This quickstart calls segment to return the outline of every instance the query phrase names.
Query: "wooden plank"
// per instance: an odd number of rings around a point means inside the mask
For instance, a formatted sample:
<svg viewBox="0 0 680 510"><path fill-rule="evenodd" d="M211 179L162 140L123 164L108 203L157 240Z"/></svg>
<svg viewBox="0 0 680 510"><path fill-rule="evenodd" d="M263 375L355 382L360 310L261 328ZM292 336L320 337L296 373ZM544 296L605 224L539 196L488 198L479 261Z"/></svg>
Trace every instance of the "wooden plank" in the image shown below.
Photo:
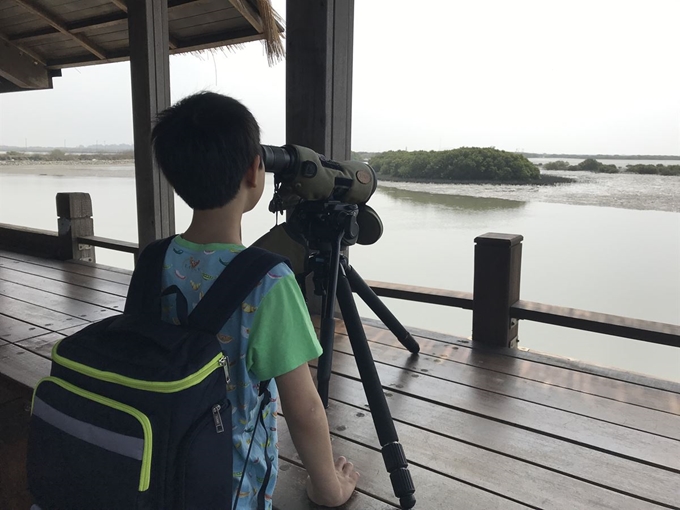
<svg viewBox="0 0 680 510"><path fill-rule="evenodd" d="M220 19L227 19L242 18L241 14L231 5L221 2L217 3L200 1L189 5L185 5L182 9L174 8L169 9L168 18L172 29L175 22L181 20L191 20L195 21L200 18L209 19L213 16L215 12L220 12Z"/></svg>
<svg viewBox="0 0 680 510"><path fill-rule="evenodd" d="M16 226L3 224L0 224L0 249L6 250L10 249L19 250L32 253L41 256L55 258L59 256L62 251L57 233L49 231Z"/></svg>
<svg viewBox="0 0 680 510"><path fill-rule="evenodd" d="M84 33L90 37L95 32L101 29L109 28L113 30L118 30L127 26L127 13L117 11L110 14L83 19L65 24L70 33ZM34 40L48 37L56 34L63 35L53 27L49 26L40 29L26 32L16 33L9 38L11 41L20 42L29 42Z"/></svg>
<svg viewBox="0 0 680 510"><path fill-rule="evenodd" d="M66 43L64 42L72 43L72 40L60 32L55 30L51 32L47 30L54 30L49 27L37 31L29 32L31 34L40 33L40 35L31 37L22 37L14 36L7 38L10 40L19 42L29 48L39 48L49 43Z"/></svg>
<svg viewBox="0 0 680 510"><path fill-rule="evenodd" d="M442 405L520 427L585 446L598 449L665 469L680 471L680 442L670 439L528 402L420 374L416 377L406 376L404 370L377 363L376 367L383 385L391 391L419 395L436 405ZM333 372L349 377L358 378L358 373L353 357L337 352L333 360Z"/></svg>
<svg viewBox="0 0 680 510"><path fill-rule="evenodd" d="M85 236L79 238L79 241L98 247L135 254L139 251L138 247L138 243L134 243L98 236Z"/></svg>
<svg viewBox="0 0 680 510"><path fill-rule="evenodd" d="M251 27L244 29L237 29L227 32L212 33L207 35L203 35L188 39L182 38L180 45L177 49L171 50L170 54L175 54L190 51L195 51L232 45L237 45L259 40L263 40L264 36Z"/></svg>
<svg viewBox="0 0 680 510"><path fill-rule="evenodd" d="M123 297L114 295L59 281L48 279L33 275L10 270L0 267L0 280L17 284L30 288L37 289L64 297L73 299L98 306L112 309L120 311L124 308L125 299Z"/></svg>
<svg viewBox="0 0 680 510"><path fill-rule="evenodd" d="M190 19L184 19L176 21L171 24L171 30L179 39L183 41L197 37L204 37L212 34L225 33L247 29L251 29L256 33L260 34L249 25L247 21L242 18L221 19L220 17L210 18L197 17Z"/></svg>
<svg viewBox="0 0 680 510"><path fill-rule="evenodd" d="M81 34L73 34L68 31L63 20L53 14L31 0L13 0L44 20L56 29L75 40L84 48L102 60L106 58L104 51L89 41L86 37Z"/></svg>
<svg viewBox="0 0 680 510"><path fill-rule="evenodd" d="M525 506L488 491L470 485L417 465L409 466L416 488L416 508L439 509L450 508L454 498L458 508L473 509L505 509L526 508ZM357 487L359 491L380 499L396 503L398 502L393 493L382 458L379 453L333 434L332 441L335 456L343 455L354 463L361 475ZM301 463L292 443L285 419L279 419L277 425L279 432L280 457L290 462ZM336 428L338 422L332 422L331 429ZM329 419L336 419L331 410Z"/></svg>
<svg viewBox="0 0 680 510"><path fill-rule="evenodd" d="M0 268L9 271L15 272L21 275L33 275L40 278L52 280L64 283L111 294L115 296L126 297L128 286L124 284L110 281L53 268L14 261L0 257Z"/></svg>
<svg viewBox="0 0 680 510"><path fill-rule="evenodd" d="M595 508L628 509L659 508L655 505L593 485L587 482L470 445L456 441L398 421L395 426L410 463L483 488L529 506L558 509L568 508L588 510ZM329 421L332 425L332 433L345 439L376 449L380 447L370 414L356 408L335 402L328 410ZM449 498L454 493L448 493Z"/></svg>
<svg viewBox="0 0 680 510"><path fill-rule="evenodd" d="M255 10L248 0L229 0L234 7L258 32L263 33L263 22L261 18L259 13Z"/></svg>
<svg viewBox="0 0 680 510"><path fill-rule="evenodd" d="M80 45L60 34L62 37L50 36L40 40L36 40L32 42L26 43L26 47L41 54L46 54L50 56L49 58L64 58L68 56L79 55L88 55Z"/></svg>
<svg viewBox="0 0 680 510"><path fill-rule="evenodd" d="M312 503L306 496L306 485L307 473L303 468L284 459L279 459L279 469L277 483L273 498L274 510L318 510L322 508ZM348 502L340 508L343 510L394 510L396 507L357 492L356 492Z"/></svg>
<svg viewBox="0 0 680 510"><path fill-rule="evenodd" d="M94 264L86 261L79 261L73 260L68 262L75 265L83 265L90 268L95 268L97 269L115 273L118 273L127 277L129 281L133 271L122 267L110 266L98 263Z"/></svg>
<svg viewBox="0 0 680 510"><path fill-rule="evenodd" d="M668 413L680 415L680 398L678 394L608 378L526 360L497 355L493 353L456 345L415 335L415 337L421 348L420 355L427 355L493 371L576 391L646 408L654 409ZM370 342L391 346L406 351L388 329L368 324L363 325ZM347 334L339 321L337 331Z"/></svg>
<svg viewBox="0 0 680 510"><path fill-rule="evenodd" d="M66 329L61 330L57 333L67 336L81 330L89 325L89 323L82 323L84 324L79 324Z"/></svg>
<svg viewBox="0 0 680 510"><path fill-rule="evenodd" d="M42 357L16 345L9 344L0 347L0 374L16 382L25 388L30 389L34 388L40 379L49 375L50 365L50 361Z"/></svg>
<svg viewBox="0 0 680 510"><path fill-rule="evenodd" d="M110 308L104 308L86 302L71 298L64 297L41 290L23 286L12 282L0 280L0 294L24 303L39 305L47 309L83 319L90 322L97 321L118 314L119 312Z"/></svg>
<svg viewBox="0 0 680 510"><path fill-rule="evenodd" d="M60 331L77 325L86 323L86 321L33 304L9 298L0 294L0 309L3 315L10 316L25 322L41 327L50 331Z"/></svg>
<svg viewBox="0 0 680 510"><path fill-rule="evenodd" d="M98 264L94 264L72 261L62 261L51 259L47 259L13 253L5 251L0 251L0 264L6 267L13 268L12 264L18 264L25 263L40 267L54 269L59 271L87 276L128 286L132 272L126 270L106 267ZM27 266L21 266L23 270Z"/></svg>
<svg viewBox="0 0 680 510"><path fill-rule="evenodd" d="M431 432L538 466L581 480L625 494L675 507L679 501L680 475L567 442L523 429L431 403L415 396L390 391L389 404L394 419ZM330 399L361 408L366 403L366 397L361 383L344 377L331 378ZM351 418L351 424L334 422L332 429L343 425L348 429L354 429L355 418Z"/></svg>
<svg viewBox="0 0 680 510"><path fill-rule="evenodd" d="M551 366L564 368L570 371L575 371L656 389L680 394L680 382L656 378L642 374L631 372L609 367L604 367L545 353L536 352L520 348L498 348L490 349L477 346L475 352L493 353L494 355L520 359ZM429 331L419 328L409 326L408 330L414 335L424 338L432 339L461 347L471 348L471 340L442 333ZM385 329L383 324L379 321L363 317L363 323Z"/></svg>
<svg viewBox="0 0 680 510"><path fill-rule="evenodd" d="M454 291L432 288L367 280L366 282L378 296L417 302L434 304L472 310L473 302L473 295L469 292Z"/></svg>
<svg viewBox="0 0 680 510"><path fill-rule="evenodd" d="M65 332L63 331L60 333L48 333L44 335L20 341L15 344L16 345L42 357L49 359L51 359L51 351L55 343L64 338L65 338Z"/></svg>
<svg viewBox="0 0 680 510"><path fill-rule="evenodd" d="M526 401L596 419L680 441L680 416L631 405L603 398L520 378L502 373L489 371L485 369L456 363L446 360L425 355L411 356L403 350L379 344L372 344L371 349L375 361L403 369L409 373L425 373L430 376ZM351 355L352 351L348 337L336 334L334 347L335 351ZM676 402L680 406L680 395Z"/></svg>
<svg viewBox="0 0 680 510"><path fill-rule="evenodd" d="M1 339L9 343L15 343L22 340L36 336L42 335L49 332L48 330L18 320L12 317L0 314L0 339Z"/></svg>
<svg viewBox="0 0 680 510"><path fill-rule="evenodd" d="M517 301L511 308L510 312L512 317L576 329L627 338L676 347L680 347L680 325L676 325L643 320L564 307L524 301Z"/></svg>
<svg viewBox="0 0 680 510"><path fill-rule="evenodd" d="M85 18L89 18L103 15L115 12L115 6L112 5L109 0L103 0L100 2L76 2L54 10L46 6L50 11L56 13L65 24Z"/></svg>

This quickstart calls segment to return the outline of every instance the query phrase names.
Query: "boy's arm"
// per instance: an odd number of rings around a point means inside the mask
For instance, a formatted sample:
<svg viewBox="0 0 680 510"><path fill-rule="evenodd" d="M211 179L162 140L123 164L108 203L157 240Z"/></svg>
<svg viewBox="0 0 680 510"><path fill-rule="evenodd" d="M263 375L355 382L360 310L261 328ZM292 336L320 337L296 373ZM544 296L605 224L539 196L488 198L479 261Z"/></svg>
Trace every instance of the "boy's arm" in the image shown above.
<svg viewBox="0 0 680 510"><path fill-rule="evenodd" d="M295 447L309 475L307 489L310 499L316 504L333 507L342 505L349 499L355 488L359 475L354 469L353 465L342 456L334 463L326 414L320 398L313 382L309 368L306 363L297 368L276 378L283 412Z"/></svg>

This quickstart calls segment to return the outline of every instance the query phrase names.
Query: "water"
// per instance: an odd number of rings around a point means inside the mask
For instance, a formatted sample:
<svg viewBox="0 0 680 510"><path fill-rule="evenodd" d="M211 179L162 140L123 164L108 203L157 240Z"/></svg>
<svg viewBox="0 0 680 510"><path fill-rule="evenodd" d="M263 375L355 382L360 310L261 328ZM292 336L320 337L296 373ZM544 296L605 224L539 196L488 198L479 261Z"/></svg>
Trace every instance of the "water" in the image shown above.
<svg viewBox="0 0 680 510"><path fill-rule="evenodd" d="M382 238L374 245L351 248L351 263L365 279L466 291L472 291L474 237L489 231L524 235L521 293L522 299L680 325L680 181L679 177L567 173L579 180L574 184L554 186L512 186L382 183L369 203L380 214L386 230ZM96 235L136 242L135 195L132 177L100 177L113 170L99 165L98 177L68 176L68 171L44 168L43 173L57 172L64 176L0 174L0 222L56 230L55 193L62 191L85 191L92 195ZM535 350L680 381L680 349L523 321L520 325L520 346ZM387 299L386 303L404 324L469 337L471 330L471 311ZM270 174L262 203L243 218L244 243L250 243L274 225L274 217L265 207L273 189ZM131 255L97 249L99 263L132 268ZM190 209L176 199L177 231L183 231L190 222ZM361 315L372 316L369 310L359 302ZM113 175L131 175L131 166L126 169ZM89 171L79 167L79 174Z"/></svg>

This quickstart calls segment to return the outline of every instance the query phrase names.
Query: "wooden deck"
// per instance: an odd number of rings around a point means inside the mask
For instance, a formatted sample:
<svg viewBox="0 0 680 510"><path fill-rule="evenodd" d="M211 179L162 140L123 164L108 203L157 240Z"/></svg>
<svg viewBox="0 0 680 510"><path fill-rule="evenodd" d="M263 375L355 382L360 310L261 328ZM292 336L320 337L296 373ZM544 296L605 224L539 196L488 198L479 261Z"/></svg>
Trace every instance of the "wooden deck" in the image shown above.
<svg viewBox="0 0 680 510"><path fill-rule="evenodd" d="M415 483L418 509L503 509L526 508L567 509L623 509L680 508L680 384L522 351L473 349L465 339L412 329L421 346L421 355L412 358L379 323L366 321L366 331ZM51 345L63 336L122 310L130 274L123 270L72 262L61 262L0 251L0 375L0 443L0 509L29 508L21 463L25 441L27 389L48 372ZM362 474L358 492L344 508L362 510L395 508L395 503L343 324L338 323L328 412L335 452L351 459ZM281 474L274 502L280 510L314 509L304 495L305 474L281 420Z"/></svg>

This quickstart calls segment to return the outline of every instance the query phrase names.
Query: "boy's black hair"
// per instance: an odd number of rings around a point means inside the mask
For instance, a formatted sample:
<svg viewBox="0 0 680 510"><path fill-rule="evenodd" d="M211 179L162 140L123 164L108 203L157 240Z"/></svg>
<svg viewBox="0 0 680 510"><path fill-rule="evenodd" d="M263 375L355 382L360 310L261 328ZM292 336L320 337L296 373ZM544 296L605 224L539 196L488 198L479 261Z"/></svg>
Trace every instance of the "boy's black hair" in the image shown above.
<svg viewBox="0 0 680 510"><path fill-rule="evenodd" d="M235 99L212 92L202 92L185 98L159 114L158 121L152 132L151 139L156 160L164 174L177 193L192 209L203 210L218 208L232 200L237 194L246 171L260 151L260 130L257 122L249 110Z"/></svg>

